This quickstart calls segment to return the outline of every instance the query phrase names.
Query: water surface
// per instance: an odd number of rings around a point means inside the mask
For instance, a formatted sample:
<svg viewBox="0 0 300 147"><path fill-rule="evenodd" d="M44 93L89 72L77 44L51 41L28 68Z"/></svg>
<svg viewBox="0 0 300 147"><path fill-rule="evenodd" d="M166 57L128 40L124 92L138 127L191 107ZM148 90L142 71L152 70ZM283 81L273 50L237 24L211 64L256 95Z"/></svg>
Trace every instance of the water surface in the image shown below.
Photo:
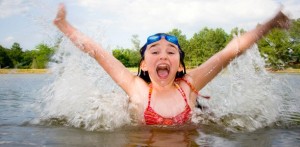
<svg viewBox="0 0 300 147"><path fill-rule="evenodd" d="M31 122L37 118L41 117L35 106L40 101L40 96L39 91L46 85L50 84L55 79L49 74L34 75L30 74L7 74L5 75L0 75L0 142L0 146L299 146L300 142L299 111L293 113L296 117L286 116L282 117L278 122L266 127L260 128L253 131L242 131L232 132L225 129L226 127L214 123L200 124L174 128L162 128L143 126L136 126L126 125L110 130L98 130L90 131L83 128L76 128L67 123L62 125L61 124L55 125L35 124ZM299 90L300 75L275 74L273 78L276 78L283 81L289 85L287 90ZM285 101L299 102L299 93L292 93Z"/></svg>

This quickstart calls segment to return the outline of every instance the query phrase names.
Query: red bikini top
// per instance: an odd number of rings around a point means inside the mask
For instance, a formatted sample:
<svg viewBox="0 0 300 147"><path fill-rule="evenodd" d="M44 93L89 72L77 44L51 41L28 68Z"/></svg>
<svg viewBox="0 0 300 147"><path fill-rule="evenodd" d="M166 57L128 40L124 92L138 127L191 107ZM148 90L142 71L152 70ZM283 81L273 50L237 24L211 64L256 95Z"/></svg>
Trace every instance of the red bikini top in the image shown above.
<svg viewBox="0 0 300 147"><path fill-rule="evenodd" d="M184 111L177 115L173 117L169 117L167 118L162 116L154 111L152 107L150 106L152 90L152 84L149 85L148 105L144 113L144 119L146 124L149 125L179 125L183 124L189 120L190 118L191 109L187 102L187 99L185 94L181 87L177 84L175 82L175 85L181 94L184 99L185 103L186 103Z"/></svg>

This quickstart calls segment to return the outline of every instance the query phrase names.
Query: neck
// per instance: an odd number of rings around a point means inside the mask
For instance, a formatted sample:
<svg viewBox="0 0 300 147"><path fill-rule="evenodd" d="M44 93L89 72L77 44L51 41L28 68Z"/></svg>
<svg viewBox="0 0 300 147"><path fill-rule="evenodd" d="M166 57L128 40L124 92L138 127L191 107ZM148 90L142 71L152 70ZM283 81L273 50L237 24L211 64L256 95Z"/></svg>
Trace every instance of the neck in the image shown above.
<svg viewBox="0 0 300 147"><path fill-rule="evenodd" d="M172 82L165 85L160 85L162 84L153 82L152 84L151 82L153 89L155 89L157 91L164 91L172 89L176 86L173 85L176 83Z"/></svg>

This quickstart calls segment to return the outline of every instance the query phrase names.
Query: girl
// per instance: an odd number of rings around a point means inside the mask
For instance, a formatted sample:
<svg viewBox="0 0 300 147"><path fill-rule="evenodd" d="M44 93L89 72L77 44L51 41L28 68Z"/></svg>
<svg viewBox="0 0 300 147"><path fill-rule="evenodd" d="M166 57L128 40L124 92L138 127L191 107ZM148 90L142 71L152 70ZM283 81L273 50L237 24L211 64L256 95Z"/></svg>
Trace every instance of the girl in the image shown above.
<svg viewBox="0 0 300 147"><path fill-rule="evenodd" d="M182 125L190 120L191 113L195 107L198 91L204 87L209 82L224 68L228 65L230 61L242 53L257 41L269 32L272 28L288 28L289 24L289 18L279 11L272 19L239 37L235 38L222 50L213 56L203 64L187 73L184 64L184 53L181 49L177 37L162 33L156 34L148 37L146 44L142 47L140 51L142 59L140 63L138 76L134 75L120 62L98 44L91 39L80 32L66 21L66 13L64 5L61 4L54 22L58 29L66 35L78 48L87 53L96 60L111 77L129 96L130 103L134 105L135 113L139 122L149 125Z"/></svg>

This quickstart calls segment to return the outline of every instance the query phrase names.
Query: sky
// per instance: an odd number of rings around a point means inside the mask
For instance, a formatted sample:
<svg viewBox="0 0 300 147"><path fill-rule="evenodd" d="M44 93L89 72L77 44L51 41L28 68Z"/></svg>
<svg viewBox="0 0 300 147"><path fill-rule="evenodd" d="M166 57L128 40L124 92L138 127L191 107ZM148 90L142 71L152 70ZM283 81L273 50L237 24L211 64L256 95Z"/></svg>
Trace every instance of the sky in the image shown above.
<svg viewBox="0 0 300 147"><path fill-rule="evenodd" d="M167 0L106 0L0 0L0 43L3 47L10 48L14 42L19 43L23 50L29 50L34 49L39 43L53 44L60 34L52 22L55 17L59 3L64 3L67 11L67 20L79 30L95 40L97 42L108 48L122 47L125 48L133 48L131 41L132 35L138 35L142 47L148 36L160 32L168 32L175 28L180 29L184 35L186 35L188 39L205 27L212 28L223 28L228 34L233 28L238 27L247 30L253 29L258 23L262 23L270 18L282 7L284 13L288 14L291 19L300 18L300 0Z"/></svg>

